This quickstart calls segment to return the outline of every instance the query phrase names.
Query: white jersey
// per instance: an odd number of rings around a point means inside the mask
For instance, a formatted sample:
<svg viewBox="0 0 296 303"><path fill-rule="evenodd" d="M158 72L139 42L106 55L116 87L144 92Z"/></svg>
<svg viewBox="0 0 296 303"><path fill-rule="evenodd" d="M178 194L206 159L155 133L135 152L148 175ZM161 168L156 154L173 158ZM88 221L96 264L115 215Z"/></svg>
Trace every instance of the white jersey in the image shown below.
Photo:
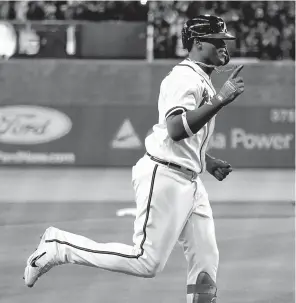
<svg viewBox="0 0 296 303"><path fill-rule="evenodd" d="M152 133L147 136L145 140L145 145L147 152L154 156L167 161L173 162L196 171L197 173L201 173L206 170L205 155L209 141L214 129L215 117L210 120L197 133L190 137L176 142L171 139L168 133L166 119L171 114L177 111L182 112L195 109L210 101L210 100L216 93L209 76L196 64L189 59L186 59L173 68L171 72L165 77L161 84L158 102L159 119L158 123L154 125Z"/></svg>

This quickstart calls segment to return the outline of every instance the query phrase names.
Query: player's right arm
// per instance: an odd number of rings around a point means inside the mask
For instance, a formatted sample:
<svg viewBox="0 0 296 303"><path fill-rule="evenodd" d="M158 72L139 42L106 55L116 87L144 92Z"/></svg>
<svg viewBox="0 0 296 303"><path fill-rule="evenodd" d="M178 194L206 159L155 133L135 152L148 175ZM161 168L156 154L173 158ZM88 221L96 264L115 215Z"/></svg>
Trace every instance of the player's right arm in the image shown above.
<svg viewBox="0 0 296 303"><path fill-rule="evenodd" d="M186 111L182 113L176 112L166 118L169 136L175 141L179 141L185 138L187 138L198 132L212 117L218 113L218 111L228 104L234 101L239 95L243 93L244 89L244 85L242 77L237 77L239 72L243 67L243 65L238 66L234 71L222 87L219 93L212 98L209 104L205 103L205 104L196 109Z"/></svg>

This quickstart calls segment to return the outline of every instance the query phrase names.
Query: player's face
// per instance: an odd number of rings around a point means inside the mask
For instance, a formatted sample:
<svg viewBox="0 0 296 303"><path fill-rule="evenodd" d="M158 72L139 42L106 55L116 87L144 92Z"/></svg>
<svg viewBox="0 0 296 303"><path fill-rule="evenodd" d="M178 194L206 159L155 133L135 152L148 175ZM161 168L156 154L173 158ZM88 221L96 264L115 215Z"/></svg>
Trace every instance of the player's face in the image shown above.
<svg viewBox="0 0 296 303"><path fill-rule="evenodd" d="M227 56L227 47L225 41L221 39L202 39L201 42L203 46L202 48L206 58L209 64L212 64L216 66L219 66L224 64Z"/></svg>

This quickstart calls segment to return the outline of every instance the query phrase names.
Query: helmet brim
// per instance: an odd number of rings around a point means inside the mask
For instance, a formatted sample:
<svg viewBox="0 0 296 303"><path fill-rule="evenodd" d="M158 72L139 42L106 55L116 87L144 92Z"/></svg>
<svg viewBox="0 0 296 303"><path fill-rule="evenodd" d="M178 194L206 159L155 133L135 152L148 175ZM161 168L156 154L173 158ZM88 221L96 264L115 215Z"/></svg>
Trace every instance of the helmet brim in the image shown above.
<svg viewBox="0 0 296 303"><path fill-rule="evenodd" d="M215 34L207 34L199 37L202 39L203 38L216 39L231 40L235 40L236 38L230 34L228 33L219 33Z"/></svg>

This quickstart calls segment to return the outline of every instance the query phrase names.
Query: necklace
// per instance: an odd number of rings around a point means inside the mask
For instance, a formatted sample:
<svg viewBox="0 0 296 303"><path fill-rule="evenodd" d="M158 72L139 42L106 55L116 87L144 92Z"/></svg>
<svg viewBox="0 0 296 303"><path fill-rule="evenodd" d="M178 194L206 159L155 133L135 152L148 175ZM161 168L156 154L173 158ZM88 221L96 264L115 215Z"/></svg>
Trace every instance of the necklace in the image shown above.
<svg viewBox="0 0 296 303"><path fill-rule="evenodd" d="M188 57L189 60L194 63L198 65L199 65L209 68L213 68L217 73L226 72L234 70L237 66L235 66L231 68L226 70L224 69L220 69L214 65L209 65L199 61L192 60L192 59Z"/></svg>

